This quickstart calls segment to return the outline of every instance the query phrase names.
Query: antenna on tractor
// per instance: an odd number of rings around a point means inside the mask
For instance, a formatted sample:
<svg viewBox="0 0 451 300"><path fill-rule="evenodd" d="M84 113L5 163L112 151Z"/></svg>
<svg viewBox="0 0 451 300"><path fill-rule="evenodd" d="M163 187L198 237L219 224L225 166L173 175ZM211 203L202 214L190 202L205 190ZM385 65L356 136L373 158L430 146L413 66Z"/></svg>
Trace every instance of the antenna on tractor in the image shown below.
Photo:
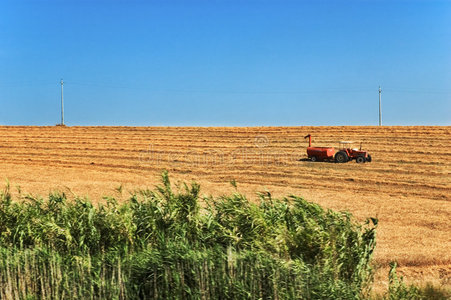
<svg viewBox="0 0 451 300"><path fill-rule="evenodd" d="M64 102L63 91L63 87L64 83L62 78L61 80L61 109L61 124L59 125L63 126L65 125L64 122Z"/></svg>

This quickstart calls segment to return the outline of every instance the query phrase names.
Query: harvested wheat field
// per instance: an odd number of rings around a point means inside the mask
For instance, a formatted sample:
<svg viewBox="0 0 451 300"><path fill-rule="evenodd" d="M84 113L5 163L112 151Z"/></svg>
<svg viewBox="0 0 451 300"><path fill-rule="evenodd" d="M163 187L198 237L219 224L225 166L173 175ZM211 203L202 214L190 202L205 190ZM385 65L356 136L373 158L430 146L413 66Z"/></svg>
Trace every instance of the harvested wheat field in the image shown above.
<svg viewBox="0 0 451 300"><path fill-rule="evenodd" d="M160 171L167 168L173 181L196 181L201 184L204 194L221 195L235 190L230 182L235 180L239 191L256 200L256 192L269 192L275 196L295 194L334 210L348 210L361 220L373 216L379 218L378 239L375 261L378 268L377 281L381 287L386 279L387 264L396 260L400 266L399 271L409 281L451 285L451 127L413 127L247 127L224 128L168 127L0 127L1 146L0 151L2 177L8 179L16 195L29 193L45 195L52 191L62 191L69 195L89 196L93 201L102 201L102 196L107 195L124 198L135 189L158 185ZM307 143L303 137L309 133L313 135L313 146L338 146L338 140L363 141L362 147L370 152L374 162L362 164L351 162L344 164L305 161Z"/></svg>

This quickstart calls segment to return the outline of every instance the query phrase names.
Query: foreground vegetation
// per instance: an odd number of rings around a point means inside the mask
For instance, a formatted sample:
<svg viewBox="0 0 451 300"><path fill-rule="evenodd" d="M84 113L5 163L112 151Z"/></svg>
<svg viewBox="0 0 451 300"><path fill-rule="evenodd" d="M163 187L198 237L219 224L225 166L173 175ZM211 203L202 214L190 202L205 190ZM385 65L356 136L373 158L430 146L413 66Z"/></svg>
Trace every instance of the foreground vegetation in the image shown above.
<svg viewBox="0 0 451 300"><path fill-rule="evenodd" d="M162 177L162 185L153 190L139 191L120 204L113 198L107 198L104 205L95 206L87 199L67 200L64 194L52 194L46 199L27 196L21 201L12 201L8 186L0 197L0 299L7 299L355 299L368 298L372 281L371 257L375 246L375 229L378 222L373 218L362 224L356 223L348 213L333 212L294 196L278 200L267 194L260 194L260 204L254 204L238 193L214 199L199 197L200 186L196 184L178 186L175 192L166 172ZM421 297L421 291L405 286L395 276L387 297L394 299L401 294L407 297Z"/></svg>

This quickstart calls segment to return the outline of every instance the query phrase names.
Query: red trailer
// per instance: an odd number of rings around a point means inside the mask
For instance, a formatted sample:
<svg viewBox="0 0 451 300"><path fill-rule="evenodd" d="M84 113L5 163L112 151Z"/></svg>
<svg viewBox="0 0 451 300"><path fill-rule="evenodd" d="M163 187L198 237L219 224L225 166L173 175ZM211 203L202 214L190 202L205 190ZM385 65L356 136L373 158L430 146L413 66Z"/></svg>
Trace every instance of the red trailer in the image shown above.
<svg viewBox="0 0 451 300"><path fill-rule="evenodd" d="M311 136L310 134L304 137L305 138L309 137L309 146L307 149L307 154L309 159L314 162L316 161L333 160L334 158L335 152L335 148L333 147L312 147L311 144Z"/></svg>

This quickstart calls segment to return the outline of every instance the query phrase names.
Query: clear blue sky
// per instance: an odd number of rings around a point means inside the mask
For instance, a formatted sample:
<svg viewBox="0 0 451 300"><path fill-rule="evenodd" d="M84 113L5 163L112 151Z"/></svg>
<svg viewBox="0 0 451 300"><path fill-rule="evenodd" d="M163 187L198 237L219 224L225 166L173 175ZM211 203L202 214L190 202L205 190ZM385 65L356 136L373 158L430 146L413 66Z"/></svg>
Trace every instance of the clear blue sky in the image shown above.
<svg viewBox="0 0 451 300"><path fill-rule="evenodd" d="M318 125L376 125L378 121L378 85L382 85L383 121L385 125L451 125L451 1L366 1L211 0L111 1L40 1L0 0L0 125L54 125L60 121L60 79L64 78L65 116L67 125L182 125L205 126Z"/></svg>

